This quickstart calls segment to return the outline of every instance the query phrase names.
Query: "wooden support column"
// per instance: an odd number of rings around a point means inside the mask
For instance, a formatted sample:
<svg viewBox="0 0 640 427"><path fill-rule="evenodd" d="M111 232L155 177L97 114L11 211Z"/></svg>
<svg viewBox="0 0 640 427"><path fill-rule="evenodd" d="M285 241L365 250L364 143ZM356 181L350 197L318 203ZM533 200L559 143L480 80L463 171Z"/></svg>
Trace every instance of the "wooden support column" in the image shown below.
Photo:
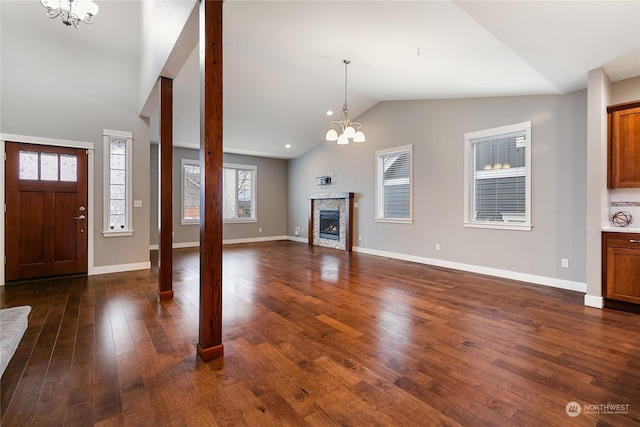
<svg viewBox="0 0 640 427"><path fill-rule="evenodd" d="M200 221L200 295L198 356L204 361L223 356L222 331L222 238L223 228L222 213L223 195L222 191L223 143L223 105L222 20L223 1L200 0L200 35L199 39L201 100L200 123L201 128L200 141L201 190Z"/></svg>
<svg viewBox="0 0 640 427"><path fill-rule="evenodd" d="M165 77L160 77L159 81L160 93L160 138L158 151L159 155L159 207L158 211L159 217L159 271L158 275L159 289L159 295L161 299L168 299L173 298L172 279L172 211L173 143L172 139L173 127L172 117L173 105L172 86L173 80Z"/></svg>

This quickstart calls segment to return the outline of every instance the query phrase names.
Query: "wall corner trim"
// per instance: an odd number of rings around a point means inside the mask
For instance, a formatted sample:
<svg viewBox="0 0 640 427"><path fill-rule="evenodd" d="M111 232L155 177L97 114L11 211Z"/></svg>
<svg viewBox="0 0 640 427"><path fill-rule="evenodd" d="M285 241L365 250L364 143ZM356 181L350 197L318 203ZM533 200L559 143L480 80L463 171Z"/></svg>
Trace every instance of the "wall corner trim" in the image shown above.
<svg viewBox="0 0 640 427"><path fill-rule="evenodd" d="M586 306L601 309L605 308L604 307L604 298L600 296L596 296L587 294L585 294L584 299L584 305Z"/></svg>

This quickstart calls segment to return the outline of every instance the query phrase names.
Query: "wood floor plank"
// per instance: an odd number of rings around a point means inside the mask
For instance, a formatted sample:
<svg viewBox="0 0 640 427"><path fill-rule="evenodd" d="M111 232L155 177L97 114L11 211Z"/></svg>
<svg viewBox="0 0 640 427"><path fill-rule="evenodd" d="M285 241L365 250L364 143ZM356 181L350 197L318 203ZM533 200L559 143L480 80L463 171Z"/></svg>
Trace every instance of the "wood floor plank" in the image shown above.
<svg viewBox="0 0 640 427"><path fill-rule="evenodd" d="M282 241L225 246L223 254L223 358L204 363L197 358L195 348L198 341L199 255L196 248L174 250L174 299L160 301L157 296L157 264L151 270L84 277L60 278L10 284L0 288L0 307L30 304L29 326L0 383L0 421L1 425L125 426L328 426L509 425L620 426L640 425L640 340L640 315L607 309L599 310L585 307L580 293L441 268ZM573 400L583 405L613 404L629 405L628 413L582 413L574 418L566 414L566 405Z"/></svg>

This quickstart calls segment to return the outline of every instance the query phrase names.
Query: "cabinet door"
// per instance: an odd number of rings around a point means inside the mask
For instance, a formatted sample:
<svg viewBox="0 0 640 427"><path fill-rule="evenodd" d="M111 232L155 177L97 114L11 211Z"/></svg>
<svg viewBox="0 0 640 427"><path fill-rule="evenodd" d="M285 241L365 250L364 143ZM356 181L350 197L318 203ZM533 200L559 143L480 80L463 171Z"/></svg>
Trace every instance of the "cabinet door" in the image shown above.
<svg viewBox="0 0 640 427"><path fill-rule="evenodd" d="M610 166L610 181L609 186L614 188L631 187L640 187L640 107L636 107L618 111L611 113L610 122L610 154L611 158Z"/></svg>
<svg viewBox="0 0 640 427"><path fill-rule="evenodd" d="M607 298L636 303L640 303L640 250L627 248L615 247L607 247L607 277L606 281L607 287Z"/></svg>

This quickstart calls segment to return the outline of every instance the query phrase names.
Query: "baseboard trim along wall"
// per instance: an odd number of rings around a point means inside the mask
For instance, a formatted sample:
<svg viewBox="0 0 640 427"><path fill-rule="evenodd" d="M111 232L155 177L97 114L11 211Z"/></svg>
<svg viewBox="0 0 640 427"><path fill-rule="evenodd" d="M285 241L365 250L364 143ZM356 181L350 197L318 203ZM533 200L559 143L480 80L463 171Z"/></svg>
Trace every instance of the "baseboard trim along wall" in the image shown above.
<svg viewBox="0 0 640 427"><path fill-rule="evenodd" d="M94 275L114 273L121 272L151 269L151 264L150 260L145 262L134 263L126 264L115 265L101 266L95 266L89 269L88 274L90 276Z"/></svg>
<svg viewBox="0 0 640 427"><path fill-rule="evenodd" d="M287 240L303 243L308 243L308 239L303 237L295 236L287 236Z"/></svg>
<svg viewBox="0 0 640 427"><path fill-rule="evenodd" d="M510 271L485 267L429 258L364 248L353 246L354 252L396 259L430 265L476 273L547 286L568 290L586 293L586 283L577 282Z"/></svg>
<svg viewBox="0 0 640 427"><path fill-rule="evenodd" d="M223 244L230 244L249 243L262 242L284 240L288 240L288 236L269 236L265 237L249 238L233 239L229 239L223 240ZM197 247L200 245L199 242L184 242L180 243L173 243L172 247L175 249L180 248ZM154 244L149 247L150 250L158 250L159 248L158 244Z"/></svg>
<svg viewBox="0 0 640 427"><path fill-rule="evenodd" d="M572 281L505 270L436 259L372 249L354 246L352 251L365 254L407 261L487 275L562 289L586 293L586 283ZM223 244L229 244L259 242L282 240L287 240L302 243L308 243L307 238L296 236L269 236L271 237L236 239L223 240ZM584 305L597 308L603 308L604 299L601 297L589 295L585 295ZM198 242L174 244L173 248L182 247L199 246ZM157 245L151 245L150 249L157 249Z"/></svg>
<svg viewBox="0 0 640 427"><path fill-rule="evenodd" d="M199 241L195 242L189 242L173 243L172 247L175 249L180 248L199 247ZM151 250L157 250L159 249L159 245L157 244L153 244L148 248Z"/></svg>
<svg viewBox="0 0 640 427"><path fill-rule="evenodd" d="M233 244L246 243L265 242L270 241L287 240L287 236L270 236L266 237L249 238L231 239L227 239L223 240L223 244Z"/></svg>

